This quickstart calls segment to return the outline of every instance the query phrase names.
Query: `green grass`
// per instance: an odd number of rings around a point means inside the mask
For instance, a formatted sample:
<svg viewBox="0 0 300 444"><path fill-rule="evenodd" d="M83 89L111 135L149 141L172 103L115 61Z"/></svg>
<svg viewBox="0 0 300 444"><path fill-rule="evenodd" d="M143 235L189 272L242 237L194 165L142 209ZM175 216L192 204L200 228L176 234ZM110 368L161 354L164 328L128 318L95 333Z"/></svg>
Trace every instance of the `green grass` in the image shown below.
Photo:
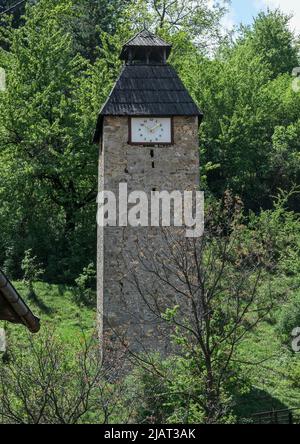
<svg viewBox="0 0 300 444"><path fill-rule="evenodd" d="M239 349L239 360L246 362L256 362L257 365L242 364L244 375L251 384L252 389L238 400L237 411L239 417L249 417L253 414L274 409L295 408L300 408L300 354L293 353L278 334L277 327L277 315L271 322L264 322L253 333L249 334ZM75 288L59 285L52 285L41 282L35 283L36 301L28 297L28 290L25 284L21 282L15 282L14 284L35 315L41 319L41 333L47 329L55 328L56 332L67 345L78 344L84 334L87 338L95 331L96 319L96 309L78 305L75 301ZM26 337L26 328L20 325L14 325L6 323L8 338L21 339ZM282 308L278 307L278 316Z"/></svg>
<svg viewBox="0 0 300 444"><path fill-rule="evenodd" d="M296 408L300 408L300 382L299 378L300 368L300 355L292 352L287 345L284 344L276 329L276 324L265 322L258 327L258 329L247 338L240 348L240 359L243 361L250 361L256 363L256 365L244 365L245 374L250 381L252 386L250 393L243 397L239 411L242 416L251 416L252 414L275 409Z"/></svg>
<svg viewBox="0 0 300 444"><path fill-rule="evenodd" d="M299 286L299 275L290 277L280 276L274 277L271 290L276 301L276 308L272 313L271 318L262 323L250 334L245 339L239 348L239 359L243 362L251 362L255 365L243 365L244 376L249 380L252 388L250 393L244 397L240 411L246 416L264 411L269 411L273 409L295 408L299 409L300 415L300 354L294 353L291 349L291 344L292 338L284 337L280 331L279 327L282 315L287 306L291 304L297 294ZM268 286L262 290L268 292ZM295 327L298 325L292 325L291 330Z"/></svg>
<svg viewBox="0 0 300 444"><path fill-rule="evenodd" d="M47 329L54 328L63 341L70 343L80 340L83 332L87 336L91 335L95 330L96 318L96 310L85 306L80 306L76 303L74 298L75 290L71 287L59 285L52 285L42 282L37 282L34 286L37 300L28 297L28 290L26 286L23 282L14 282L15 286L32 311L41 321L41 331ZM14 325L5 323L8 335L8 338L11 334L15 337L25 336L26 332L26 328L21 325Z"/></svg>

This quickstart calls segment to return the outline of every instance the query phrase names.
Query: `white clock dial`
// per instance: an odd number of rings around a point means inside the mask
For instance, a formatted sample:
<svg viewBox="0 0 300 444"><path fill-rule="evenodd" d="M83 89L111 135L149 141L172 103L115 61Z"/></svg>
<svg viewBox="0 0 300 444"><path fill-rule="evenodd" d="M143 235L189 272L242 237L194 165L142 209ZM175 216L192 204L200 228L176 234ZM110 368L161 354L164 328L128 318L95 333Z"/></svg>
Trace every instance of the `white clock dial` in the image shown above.
<svg viewBox="0 0 300 444"><path fill-rule="evenodd" d="M139 118L131 118L131 143L146 144L148 143L153 144L168 144L172 142L172 131L171 118L145 117Z"/></svg>

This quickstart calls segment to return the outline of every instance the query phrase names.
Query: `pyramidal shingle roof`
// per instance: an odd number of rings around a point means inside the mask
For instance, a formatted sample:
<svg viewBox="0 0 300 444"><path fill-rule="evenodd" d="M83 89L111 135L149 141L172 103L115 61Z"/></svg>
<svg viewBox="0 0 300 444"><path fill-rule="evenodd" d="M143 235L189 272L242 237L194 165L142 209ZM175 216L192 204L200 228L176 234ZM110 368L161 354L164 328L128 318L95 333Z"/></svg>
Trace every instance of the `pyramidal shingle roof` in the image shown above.
<svg viewBox="0 0 300 444"><path fill-rule="evenodd" d="M166 42L161 38L160 37L153 34L149 31L145 29L137 34L126 43L123 47L120 57L123 60L128 49L128 48L133 47L154 47L167 48L167 55L169 55L171 51L172 45L171 45Z"/></svg>
<svg viewBox="0 0 300 444"><path fill-rule="evenodd" d="M126 65L123 69L120 76L107 101L101 111L102 115L166 115L201 115L201 113L180 79L173 67L169 65Z"/></svg>
<svg viewBox="0 0 300 444"><path fill-rule="evenodd" d="M124 66L121 74L100 113L94 138L95 143L99 142L102 130L103 116L201 116L203 115L183 84L173 67L167 65L128 65Z"/></svg>

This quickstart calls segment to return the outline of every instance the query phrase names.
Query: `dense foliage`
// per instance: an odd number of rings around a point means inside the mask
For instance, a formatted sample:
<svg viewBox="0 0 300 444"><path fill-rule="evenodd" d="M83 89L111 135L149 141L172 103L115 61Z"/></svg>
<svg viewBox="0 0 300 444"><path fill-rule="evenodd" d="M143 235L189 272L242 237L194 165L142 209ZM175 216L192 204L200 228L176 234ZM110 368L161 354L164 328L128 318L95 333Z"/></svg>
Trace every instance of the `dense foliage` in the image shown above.
<svg viewBox="0 0 300 444"><path fill-rule="evenodd" d="M299 181L299 95L291 89L292 70L297 64L297 41L288 28L288 19L278 11L259 15L251 29L242 29L233 42L216 31L225 8L206 9L206 1L197 1L197 8L181 10L177 1L164 10L165 2L140 1L133 28L131 2L78 0L41 0L37 2L28 2L24 18L16 25L11 26L9 17L2 16L0 63L7 73L7 91L1 93L0 109L1 203L0 264L14 277L21 276L21 260L28 249L32 249L45 268L45 278L57 282L73 281L95 257L95 203L97 183L97 147L91 143L97 114L120 68L118 57L122 43L145 23L172 43L174 49L169 61L175 65L189 90L205 114L205 119L200 131L201 143L202 186L212 195L219 199L227 188L239 195L249 209L270 208L279 188L288 190ZM299 210L299 198L290 200L291 209Z"/></svg>
<svg viewBox="0 0 300 444"><path fill-rule="evenodd" d="M222 289L211 304L210 341L223 345L214 348L212 371L220 383L216 389L208 375L207 349L201 346L201 336L192 353L188 346L192 341L187 333L177 329L173 339L180 352L164 361L154 355L149 362L137 360L133 374L121 382L111 419L98 403L117 388L103 383L102 370L98 365L87 375L82 371L81 362L60 354L60 339L47 337L27 345L34 353L34 361L23 355L14 342L10 356L16 356L16 368L24 368L17 380L11 359L0 371L0 378L6 388L0 395L5 402L0 414L10 422L77 422L129 420L139 422L235 422L258 410L299 406L299 358L291 351L290 334L300 321L299 294L300 256L299 192L300 176L300 94L293 87L292 70L299 65L299 39L290 30L288 18L278 10L258 14L251 27L242 27L233 35L222 30L220 23L225 12L227 0L210 7L211 1L118 0L29 0L5 15L0 15L0 67L6 71L6 89L0 91L0 265L12 279L22 279L32 303L48 318L61 320L63 311L71 307L63 322L62 340L67 344L80 315L76 311L79 307L90 319L82 328L91 329L91 307L95 300L96 208L98 147L92 143L97 115L121 69L119 54L123 43L146 25L174 45L169 61L177 70L205 117L200 129L201 185L211 209L223 208L229 195L240 203L240 220L225 233L239 234L239 241L225 258L216 255L216 265L223 258ZM244 317L238 319L237 334L242 335L238 344L228 341L227 333L237 320L235 303L243 308L257 272L261 281ZM29 389L29 408L24 410L24 399L17 394L29 384L23 372L36 365L34 376L41 385ZM66 294L57 287L47 287L47 291L38 291L44 284L34 282L40 279L50 283L76 286ZM62 391L71 405L78 400L79 406L69 418L60 401ZM77 386L85 388L92 379L92 397L77 400ZM272 301L259 326L254 321L266 300ZM46 408L41 414L45 395L42 371L49 377ZM176 308L172 307L164 316L167 323L176 321ZM268 402L259 404L256 392L268 393ZM8 0L2 3L2 12L16 3ZM49 308L45 302L52 295L56 309ZM216 246L212 238L208 244L208 252ZM122 413L122 418L115 415L115 405ZM237 288L241 288L242 304L239 298ZM244 269L250 271L245 281Z"/></svg>

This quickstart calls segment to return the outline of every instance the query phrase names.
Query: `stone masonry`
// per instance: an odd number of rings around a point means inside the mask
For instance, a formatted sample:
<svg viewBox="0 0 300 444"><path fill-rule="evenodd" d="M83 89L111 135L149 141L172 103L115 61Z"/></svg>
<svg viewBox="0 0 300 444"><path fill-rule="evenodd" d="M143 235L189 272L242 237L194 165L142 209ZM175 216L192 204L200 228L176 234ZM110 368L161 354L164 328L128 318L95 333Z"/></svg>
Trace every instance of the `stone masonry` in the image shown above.
<svg viewBox="0 0 300 444"><path fill-rule="evenodd" d="M199 163L198 116L174 116L174 144L170 146L134 146L128 144L128 116L105 116L103 120L102 138L100 145L99 172L99 190L113 191L118 196L119 183L127 183L129 192L136 190L145 191L150 196L151 191L199 190ZM134 287L128 283L128 265L123 259L123 252L128 251L133 252L137 245L137 236L150 236L154 244L160 246L161 228L105 227L98 227L98 312L100 336L106 335L113 340L119 340L136 351L148 351L155 349L163 353L167 352L169 346L168 339L162 331L158 321L153 315ZM169 302L167 294L166 307ZM173 228L174 232L179 229ZM152 285L156 283L146 283Z"/></svg>

